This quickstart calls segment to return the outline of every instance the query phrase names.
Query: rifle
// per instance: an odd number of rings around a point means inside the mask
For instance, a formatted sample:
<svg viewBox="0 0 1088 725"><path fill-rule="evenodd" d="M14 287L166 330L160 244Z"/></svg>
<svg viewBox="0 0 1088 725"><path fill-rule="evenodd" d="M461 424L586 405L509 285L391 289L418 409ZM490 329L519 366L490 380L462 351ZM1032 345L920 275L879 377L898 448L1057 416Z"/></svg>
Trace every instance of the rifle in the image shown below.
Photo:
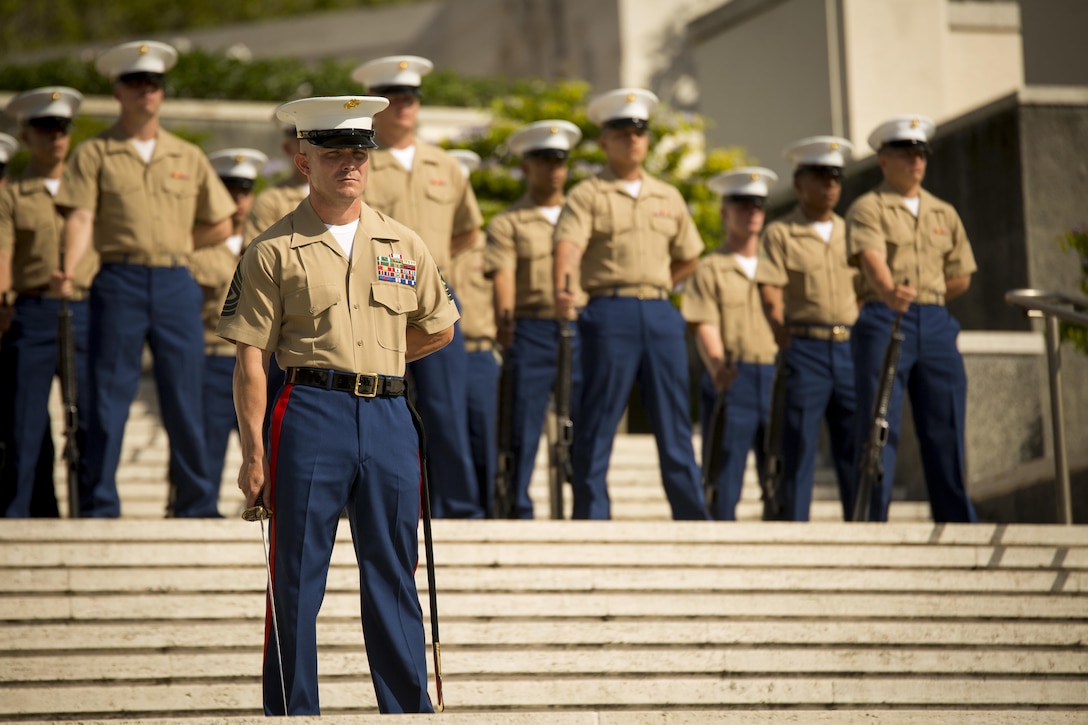
<svg viewBox="0 0 1088 725"><path fill-rule="evenodd" d="M498 450L492 518L514 519L516 500L514 475L514 459L512 451L513 431L512 419L515 390L514 362L510 359L509 350L504 351L499 384L498 417ZM510 312L503 314L503 323L508 326L510 322Z"/></svg>
<svg viewBox="0 0 1088 725"><path fill-rule="evenodd" d="M704 453L702 464L702 483L708 512L713 516L716 509L718 493L717 480L722 468L722 455L721 446L725 431L726 403L726 392L718 392L710 420L709 430L705 432Z"/></svg>
<svg viewBox="0 0 1088 725"><path fill-rule="evenodd" d="M786 410L786 392L788 373L784 351L780 350L777 355L775 373L772 389L770 415L763 442L765 458L763 489L763 520L779 520L784 512L779 490L779 484L783 470L782 449Z"/></svg>
<svg viewBox="0 0 1088 725"><path fill-rule="evenodd" d="M901 329L903 313L899 312L896 317L893 324L889 343L886 349L872 415L872 423L861 456L859 468L859 483L854 505L852 521L871 521L871 502L873 495L881 495L884 474L882 458L882 454L889 437L888 411L896 374L901 344L904 339Z"/></svg>
<svg viewBox="0 0 1088 725"><path fill-rule="evenodd" d="M563 518L563 484L573 482L573 471L570 451L573 439L573 423L571 417L573 346L574 331L572 322L568 320L558 320L558 353L556 382L553 393L554 397L556 424L556 437L551 449L550 510L551 518L558 520ZM567 280L567 290L571 289L569 274Z"/></svg>
<svg viewBox="0 0 1088 725"><path fill-rule="evenodd" d="M79 518L79 467L80 453L78 448L77 435L78 422L75 350L72 316L68 299L61 297L58 313L58 354L62 404L64 416L64 432L65 440L63 454L67 469L68 501L69 518ZM62 245L60 256L60 269L64 270L64 250Z"/></svg>

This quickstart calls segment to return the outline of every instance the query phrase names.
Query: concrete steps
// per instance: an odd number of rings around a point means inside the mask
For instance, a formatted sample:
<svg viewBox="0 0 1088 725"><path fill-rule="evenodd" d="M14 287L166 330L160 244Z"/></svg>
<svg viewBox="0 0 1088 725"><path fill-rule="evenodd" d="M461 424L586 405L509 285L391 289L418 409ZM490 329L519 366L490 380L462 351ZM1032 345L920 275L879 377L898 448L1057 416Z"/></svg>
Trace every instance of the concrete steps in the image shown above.
<svg viewBox="0 0 1088 725"><path fill-rule="evenodd" d="M750 467L737 524L672 522L660 483L655 446L649 436L618 436L608 481L616 520L611 522L435 521L435 551L447 712L438 716L453 724L690 725L697 723L1086 723L1088 715L1088 527L932 525L925 503L896 501L890 524L843 524L832 481L820 480L811 524L757 523L761 507ZM265 575L259 527L238 520L241 503L233 482L239 454L232 439L223 478L220 521L163 520L167 447L150 383L146 379L132 408L118 477L124 517L119 521L9 521L0 526L0 721L250 723L259 719ZM360 628L357 572L347 525L338 533L324 606L318 621L323 721L369 723L376 710ZM540 519L547 512L546 465L542 447L531 490ZM424 612L429 611L425 568L417 576Z"/></svg>
<svg viewBox="0 0 1088 725"><path fill-rule="evenodd" d="M645 710L646 722L713 722L722 711L804 712L832 708L889 722L912 722L910 713L985 711L997 721L1082 722L1088 718L1088 534L1084 527L887 525L631 522L438 522L434 524L446 702L451 711L478 713L474 722L556 722L532 719L533 711L579 711L603 717L618 710ZM257 526L238 521L8 521L0 537L0 719L229 717L258 715L264 584L263 557ZM358 623L357 580L349 533L339 532L319 627L323 710L331 714L372 713L374 705ZM424 610L428 608L423 566L418 576ZM688 711L691 720L661 719L678 711Z"/></svg>

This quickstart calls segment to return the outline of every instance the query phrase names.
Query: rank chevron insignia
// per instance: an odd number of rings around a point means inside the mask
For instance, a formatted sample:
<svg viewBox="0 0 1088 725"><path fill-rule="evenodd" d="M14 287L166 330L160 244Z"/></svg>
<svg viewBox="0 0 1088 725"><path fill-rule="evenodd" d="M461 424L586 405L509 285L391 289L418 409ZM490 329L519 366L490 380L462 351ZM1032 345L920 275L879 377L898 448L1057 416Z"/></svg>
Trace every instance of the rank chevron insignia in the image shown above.
<svg viewBox="0 0 1088 725"><path fill-rule="evenodd" d="M232 316L236 313L239 303L243 277L242 273L241 262L237 266L233 277L222 309L221 316L225 317Z"/></svg>

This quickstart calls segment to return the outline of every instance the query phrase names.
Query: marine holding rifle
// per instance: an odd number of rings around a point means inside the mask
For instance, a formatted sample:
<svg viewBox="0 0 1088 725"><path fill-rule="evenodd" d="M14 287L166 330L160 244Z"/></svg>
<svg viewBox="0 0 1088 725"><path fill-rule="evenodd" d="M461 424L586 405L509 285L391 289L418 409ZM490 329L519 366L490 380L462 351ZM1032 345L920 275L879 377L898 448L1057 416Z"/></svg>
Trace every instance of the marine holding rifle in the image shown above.
<svg viewBox="0 0 1088 725"><path fill-rule="evenodd" d="M560 325L574 319L586 301L576 274L570 288L577 291L574 306L566 321L558 321L555 316L553 274L553 233L563 205L569 153L582 138L578 127L564 120L545 120L527 125L510 136L507 142L510 152L520 157L526 185L524 196L493 219L488 226L485 269L494 278L496 319L500 321L499 339L504 351L504 363L511 378L509 389L509 440L511 500L504 513L513 518L531 519L534 514L529 485L549 399L556 384ZM581 379L577 335L572 342L572 418L577 418L577 402Z"/></svg>
<svg viewBox="0 0 1088 725"><path fill-rule="evenodd" d="M883 183L854 202L846 213L848 259L863 271L859 295L863 305L852 333L857 397L856 438L860 452L869 438L878 381L896 315L902 314L902 344L889 406L887 443L883 451L883 478L871 501L870 520L886 521L892 492L904 392L909 390L933 518L937 522L975 522L977 517L965 488L965 439L966 373L956 342L960 326L944 304L966 292L977 266L964 227L953 206L922 189L935 126L929 118L902 114L880 124L869 137L883 175Z"/></svg>
<svg viewBox="0 0 1088 725"><path fill-rule="evenodd" d="M65 159L70 148L72 120L83 99L78 91L65 87L45 87L22 93L11 99L5 110L21 124L21 135L31 156L26 171L7 188L0 191L0 290L3 294L4 335L0 347L2 378L0 432L5 447L0 478L0 509L5 517L56 516L58 511L53 485L54 452L48 404L53 377L60 371L58 321L63 301L49 290L50 275L61 266L61 232L64 222L52 200L64 183ZM73 355L68 362L75 367L78 419L74 433L78 451L85 451L88 405L87 364L88 292L98 267L98 255L91 249L75 270L72 293L67 303L71 321Z"/></svg>
<svg viewBox="0 0 1088 725"><path fill-rule="evenodd" d="M855 399L853 362L850 346L851 327L859 314L855 287L859 272L846 261L845 221L833 211L840 198L844 159L853 148L848 140L830 136L805 137L791 145L783 153L794 165L793 184L799 203L787 216L767 226L762 240L758 276L764 308L780 349L779 362L784 387L780 408L771 411L781 428L781 495L784 519L799 521L809 520L821 419L826 422L844 511L844 520L851 519L850 496L856 481Z"/></svg>
<svg viewBox="0 0 1088 725"><path fill-rule="evenodd" d="M711 516L718 520L735 520L735 509L741 493L748 453L755 448L760 478L765 470L762 445L769 417L776 348L774 337L763 313L757 282L759 240L765 219L764 208L769 189L777 180L777 175L765 168L747 167L717 175L708 181L710 190L720 195L724 242L701 260L685 289L681 311L695 337L696 346L706 370L700 385L700 417L704 434L703 463L720 459L720 464L709 466L707 488L713 491ZM711 413L717 408L724 417L720 425L721 440L714 440L706 433L714 428Z"/></svg>

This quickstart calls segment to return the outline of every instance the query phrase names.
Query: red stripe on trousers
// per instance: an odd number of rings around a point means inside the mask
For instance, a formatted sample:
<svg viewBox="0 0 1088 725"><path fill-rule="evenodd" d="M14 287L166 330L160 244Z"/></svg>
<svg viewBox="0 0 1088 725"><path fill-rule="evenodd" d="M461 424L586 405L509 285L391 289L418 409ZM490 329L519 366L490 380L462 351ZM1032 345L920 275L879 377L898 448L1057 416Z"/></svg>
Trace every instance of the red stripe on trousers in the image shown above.
<svg viewBox="0 0 1088 725"><path fill-rule="evenodd" d="M280 436L282 428L282 420L285 413L293 385L289 384L283 388L276 403L270 423L269 448L269 479L266 483L265 503L273 512L273 517L269 519L269 567L272 579L272 585L266 595L266 609L264 643L264 655L266 658L269 639L272 633L271 598L274 587L276 526L274 513L276 509L275 496L275 485Z"/></svg>

